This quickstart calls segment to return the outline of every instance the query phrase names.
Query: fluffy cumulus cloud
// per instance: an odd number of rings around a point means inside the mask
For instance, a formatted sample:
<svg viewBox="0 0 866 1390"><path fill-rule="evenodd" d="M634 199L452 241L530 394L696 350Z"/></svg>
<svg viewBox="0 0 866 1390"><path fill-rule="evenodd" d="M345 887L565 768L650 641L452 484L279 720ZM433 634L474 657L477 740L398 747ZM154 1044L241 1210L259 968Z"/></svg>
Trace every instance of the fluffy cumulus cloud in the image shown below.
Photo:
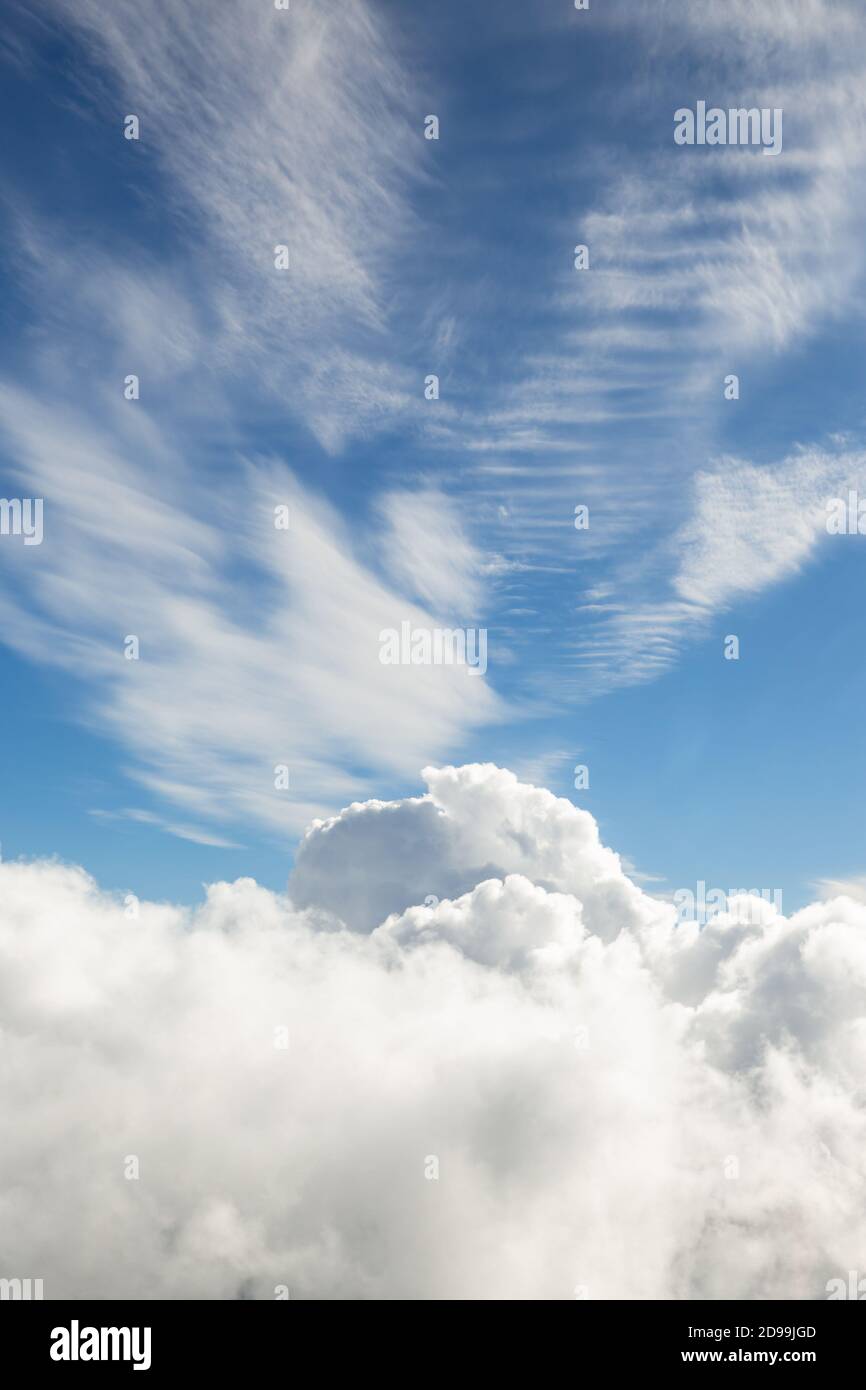
<svg viewBox="0 0 866 1390"><path fill-rule="evenodd" d="M426 796L352 806L307 832L286 897L244 880L213 885L199 909L130 902L105 893L81 870L50 862L0 864L0 1109L13 1117L0 1136L1 1276L45 1278L45 1296L269 1298L283 1285L293 1298L826 1298L826 1281L866 1265L866 1094L866 907L842 896L784 918L769 905L738 897L701 930L630 882L587 813L490 765L428 771Z"/></svg>

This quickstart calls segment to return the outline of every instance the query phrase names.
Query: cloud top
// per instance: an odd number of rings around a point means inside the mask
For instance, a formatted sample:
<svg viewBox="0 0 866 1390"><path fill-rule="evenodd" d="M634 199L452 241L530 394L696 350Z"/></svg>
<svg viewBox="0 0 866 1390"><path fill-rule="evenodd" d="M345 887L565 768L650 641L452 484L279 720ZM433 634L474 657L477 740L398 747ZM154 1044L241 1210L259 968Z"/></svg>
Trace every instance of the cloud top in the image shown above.
<svg viewBox="0 0 866 1390"><path fill-rule="evenodd" d="M0 1106L15 1118L0 1141L3 1277L44 1277L47 1297L271 1298L281 1284L296 1298L824 1298L826 1282L864 1264L864 1112L866 907L844 896L786 917L738 897L701 930L631 884L587 813L495 767L428 769L426 794L400 802L358 804L309 830L287 897L245 880L215 884L194 911L105 894L83 870L49 862L0 864Z"/></svg>

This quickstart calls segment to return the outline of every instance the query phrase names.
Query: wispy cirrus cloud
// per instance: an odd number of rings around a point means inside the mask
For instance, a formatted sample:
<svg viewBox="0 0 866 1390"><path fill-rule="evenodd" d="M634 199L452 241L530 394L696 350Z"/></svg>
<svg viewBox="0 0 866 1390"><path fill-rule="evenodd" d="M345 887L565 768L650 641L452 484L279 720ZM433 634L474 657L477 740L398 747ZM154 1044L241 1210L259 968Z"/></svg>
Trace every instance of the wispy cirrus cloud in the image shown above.
<svg viewBox="0 0 866 1390"><path fill-rule="evenodd" d="M658 597L600 612L583 640L575 645L575 657L591 674L588 681L596 691L660 675L676 661L688 641L705 633L711 621L735 603L796 576L819 557L828 540L828 501L835 498L846 504L850 489L866 496L866 453L804 449L777 463L761 467L729 457L696 475L690 486L690 512L687 520L654 551L645 565L635 562L635 581L653 565L665 567L650 577Z"/></svg>
<svg viewBox="0 0 866 1390"><path fill-rule="evenodd" d="M166 244L130 246L73 233L63 242L24 205L11 208L29 295L42 324L3 394L14 464L64 519L65 560L50 550L28 576L12 556L35 618L7 599L15 646L82 673L105 717L154 794L197 815L284 825L286 813L261 780L284 745L301 789L291 824L366 790L367 771L405 774L503 711L486 682L401 685L404 672L367 669L377 630L422 614L425 623L486 614L519 695L541 691L551 706L662 673L726 603L797 572L815 551L819 535L798 494L834 476L835 463L817 450L762 468L720 443L721 380L728 370L747 374L806 342L859 292L863 257L853 230L861 204L864 46L847 9L804 5L800 27L781 24L783 53L770 81L757 20L727 37L724 66L674 5L655 14L652 44L671 47L671 71L639 74L609 107L610 130L551 159L556 215L517 222L533 239L504 334L483 292L487 250L457 236L428 278L419 267L440 229L429 206L419 257L419 195L432 185L404 35L394 14L366 4L294 7L289 16L248 0L231 14L191 6L84 3L49 11L91 58L95 83L80 108L116 119L127 106L142 117L140 199L167 220ZM686 71L691 89L786 106L784 158L674 148L670 128ZM334 463L377 430L402 430L399 466L367 458L369 515L354 518L359 492L293 458L299 419ZM309 525L293 542L293 570L251 522L273 482ZM117 677L117 631L149 628L160 654L136 683ZM119 395L124 372L140 371L143 397L132 409ZM791 511L786 539L761 533L773 507ZM420 387L427 369L442 371L442 399L425 403ZM250 445L262 414L278 447ZM273 269L274 243L290 246L291 272ZM572 246L590 245L590 270L572 270ZM818 63L829 61L836 80L831 94L817 84ZM594 176L572 196L571 182L585 156ZM575 504L590 507L590 530L574 529ZM345 719L338 709L348 687L360 693ZM293 469L261 462L262 453L292 459ZM617 8L597 23L617 25L627 13ZM497 173L514 178L509 147ZM226 717L211 707L218 686Z"/></svg>
<svg viewBox="0 0 866 1390"><path fill-rule="evenodd" d="M210 823L254 823L288 834L340 801L362 794L373 769L380 776L407 774L420 756L441 756L472 728L502 716L504 708L484 678L457 666L385 666L380 661L380 632L405 622L430 630L441 620L435 609L386 579L388 550L394 545L393 574L405 573L405 552L383 527L379 570L364 559L346 522L278 462L249 461L233 485L225 482L217 493L171 472L171 447L163 440L162 469L153 471L154 452L133 435L122 447L76 415L6 386L0 392L0 421L18 473L30 491L51 499L45 540L31 564L29 549L3 550L9 580L0 597L4 640L37 662L50 662L81 680L92 716L131 754L130 773L157 796ZM129 635L139 638L140 659L126 660L123 645ZM276 765L288 768L289 788L274 787ZM276 507L288 508L288 530L275 526ZM462 552L467 567L479 568L467 543Z"/></svg>
<svg viewBox="0 0 866 1390"><path fill-rule="evenodd" d="M456 501L435 489L423 487L411 492L406 490L388 493L381 501L381 512L386 528L384 539L385 563L395 581L407 592L445 613L460 613L464 618L479 612L484 599L483 572L493 563L483 558L468 539Z"/></svg>
<svg viewBox="0 0 866 1390"><path fill-rule="evenodd" d="M108 812L95 807L90 813L95 819L102 822L119 821L127 821L156 828L180 839L204 846L223 849L236 849L241 847L238 843L198 826L167 820L153 812L138 808L125 808L116 812Z"/></svg>
<svg viewBox="0 0 866 1390"><path fill-rule="evenodd" d="M45 496L51 520L38 561L28 567L19 552L5 551L4 640L36 661L54 663L81 682L79 708L127 751L126 771L177 814L135 810L146 822L202 843L230 843L211 826L250 822L284 834L371 788L368 777L396 777L445 752L505 708L482 677L467 681L465 669L384 667L378 659L382 629L467 621L484 602L484 564L447 499L434 488L387 489L365 523L353 523L277 457L247 448L248 417L268 395L270 419L301 421L329 452L406 414L408 371L392 343L397 265L414 222L409 193L422 177L411 152L421 137L406 78L384 15L367 4L295 7L290 15L246 0L230 12L160 3L149 8L87 0L73 14L58 5L46 17L83 45L91 65L79 95L80 112L114 117L120 154L141 161L138 194L151 213L160 198L172 233L164 243L134 242L134 218L121 239L75 232L61 240L57 225L23 199L9 198L5 210L36 329L0 396L7 468L28 492ZM453 320L434 307L426 325L445 353L455 334ZM129 109L142 122L139 145L122 142L122 114ZM139 378L140 400L124 401L121 385L130 371ZM126 634L140 638L141 661L122 659ZM289 246L290 272L274 269L275 244ZM290 508L289 532L274 529L274 505ZM289 767L289 791L274 788L275 765ZM449 563L436 562L445 529Z"/></svg>
<svg viewBox="0 0 866 1390"><path fill-rule="evenodd" d="M609 94L611 164L595 181L594 198L551 225L560 234L557 250L547 227L543 264L549 265L543 333L527 329L527 352L512 354L498 393L442 422L443 445L454 447L459 436L485 461L472 469L471 491L490 512L488 543L527 562L517 601L549 614L561 636L563 685L571 698L660 674L702 628L716 600L720 609L738 589L718 551L735 560L743 595L793 574L816 542L811 483L823 486L837 467L818 445L769 468L736 458L723 441L736 407L723 401L724 379L733 372L747 388L785 357L862 310L864 261L860 228L866 203L865 105L866 37L854 7L803 0L778 21L745 5L721 19L713 4L654 6L651 19L617 4L594 21L626 42L640 32L656 60ZM673 145L673 110L699 97L720 105L782 107L786 116L783 157L765 160L754 149L692 150ZM533 560L560 557L572 579L554 592ZM760 529L767 519L769 507L796 509L788 539ZM575 502L588 505L592 522L576 544L571 522ZM589 270L572 270L571 246L589 247ZM508 508L501 518L492 505L505 494ZM719 502L715 525L707 514Z"/></svg>
<svg viewBox="0 0 866 1390"><path fill-rule="evenodd" d="M141 121L140 156L154 159L163 178L169 213L208 305L209 351L228 372L251 371L331 450L410 411L412 376L390 350L387 329L398 286L395 264L406 251L413 218L409 189L423 177L414 151L420 134L409 85L383 16L363 0L332 6L298 2L289 13L249 0L217 10L200 2L181 6L165 0L143 8L131 0L85 0L73 10L57 4L52 11L61 25L84 40L108 95L124 100ZM285 273L274 269L275 246L287 245L291 264Z"/></svg>
<svg viewBox="0 0 866 1390"><path fill-rule="evenodd" d="M816 880L813 886L822 900L831 900L842 897L848 898L857 903L866 904L866 874L842 879L823 878Z"/></svg>

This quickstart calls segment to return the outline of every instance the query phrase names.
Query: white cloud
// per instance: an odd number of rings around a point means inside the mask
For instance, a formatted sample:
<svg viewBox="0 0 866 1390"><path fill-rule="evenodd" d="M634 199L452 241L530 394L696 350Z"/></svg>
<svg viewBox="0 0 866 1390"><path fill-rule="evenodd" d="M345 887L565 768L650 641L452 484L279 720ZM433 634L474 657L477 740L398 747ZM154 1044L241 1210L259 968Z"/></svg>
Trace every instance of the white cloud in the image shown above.
<svg viewBox="0 0 866 1390"><path fill-rule="evenodd" d="M774 467L759 468L737 460L724 460L713 470L698 474L694 486L695 505L692 517L674 539L673 546L679 562L673 586L681 598L710 609L719 607L739 594L752 593L799 572L823 538L827 538L828 498L847 500L849 488L856 490L866 485L866 454L830 454L812 450L799 452Z"/></svg>
<svg viewBox="0 0 866 1390"><path fill-rule="evenodd" d="M383 498L381 507L387 526L385 541L386 564L393 578L402 589L437 611L459 615L462 620L469 621L480 609L483 597L481 557L466 536L457 502L435 489L421 488L416 491L391 492Z"/></svg>
<svg viewBox="0 0 866 1390"><path fill-rule="evenodd" d="M73 8L55 3L57 22L87 41L110 100L139 115L142 135L133 157L144 160L156 153L177 228L189 234L193 281L206 280L211 323L208 355L230 369L254 367L259 378L300 413L325 447L336 452L350 435L372 431L385 419L409 411L411 375L389 356L387 323L396 295L392 268L413 224L406 190L422 178L412 154L419 137L409 86L383 16L362 0L328 6L300 2L289 15L257 0L237 0L231 9L161 3L144 9L133 0L83 0ZM290 270L282 275L273 268L275 245L289 246Z"/></svg>
<svg viewBox="0 0 866 1390"><path fill-rule="evenodd" d="M846 897L858 902L866 904L866 874L843 879L823 878L817 880L813 886L819 894L822 899L834 899L838 897Z"/></svg>
<svg viewBox="0 0 866 1390"><path fill-rule="evenodd" d="M802 448L776 463L759 467L741 459L725 458L695 475L689 490L690 513L687 519L652 548L647 557L632 566L645 587L651 578L657 598L611 607L575 646L576 660L586 662L595 691L656 676L672 666L687 641L705 632L709 621L737 601L799 575L809 563L828 555L828 501L835 498L847 506L850 491L866 497L866 453L846 452Z"/></svg>
<svg viewBox="0 0 866 1390"><path fill-rule="evenodd" d="M199 826L174 822L165 819L152 812L139 808L128 808L114 812L107 812L96 807L88 813L100 822L126 820L160 829L166 833L193 843L217 848L230 849L242 848L235 842L224 838Z"/></svg>
<svg viewBox="0 0 866 1390"><path fill-rule="evenodd" d="M17 201L9 210L24 284L41 327L13 380L0 382L0 407L7 464L29 494L44 496L49 522L38 560L7 553L0 586L1 638L31 659L57 665L82 683L79 710L126 749L129 774L184 815L159 816L168 833L209 843L224 840L211 826L254 823L284 835L370 790L374 776L413 776L422 762L456 754L469 730L503 714L489 681L450 667L384 667L379 660L379 632L408 622L435 628L444 605L454 625L468 626L484 596L484 564L443 493L392 494L362 523L322 499L286 420L300 415L329 451L405 411L404 368L394 364L395 263L412 222L408 196L417 186L420 125L385 15L358 0L338 7L300 6L289 16L251 0L217 13L163 2L145 13L131 0L84 0L74 11L57 4L57 23L92 47L80 114L137 111L142 141L128 147L116 116L117 157L140 168L142 198L159 193L173 233L154 246L68 233ZM295 466L243 456L252 418L258 433L278 439ZM273 268L273 245L290 243L293 272L282 279ZM273 531L272 510L278 501L291 504L291 533ZM141 639L141 662L122 661L123 638L130 632ZM123 400L122 381L130 370L140 376L141 400ZM274 790L274 768L289 767L289 792Z"/></svg>
<svg viewBox="0 0 866 1390"><path fill-rule="evenodd" d="M214 885L196 911L143 903L137 918L79 870L49 862L0 864L0 1106L17 1117L0 1138L3 1276L44 1277L46 1296L273 1298L275 1284L287 1284L293 1298L572 1298L578 1285L597 1298L825 1298L827 1280L863 1266L866 1238L862 1199L866 1125L859 1085L866 1056L864 906L844 898L785 917L737 899L705 929L674 925L673 912L628 882L587 814L490 766L430 771L428 798L356 807L310 833L290 888L296 904L244 880ZM346 932L333 915L340 893L361 915ZM469 885L451 900L423 901L459 878ZM376 930L372 903L399 904ZM140 1160L139 1180L123 1178L129 1154ZM273 1046L278 1028L288 1030L288 1048ZM497 868L471 883L485 858ZM366 863L365 903L355 900ZM437 1157L438 1181L424 1178Z"/></svg>
<svg viewBox="0 0 866 1390"><path fill-rule="evenodd" d="M195 818L298 832L314 817L368 790L366 769L411 776L421 762L448 754L471 729L501 716L504 710L485 677L456 666L391 666L380 663L380 633L408 621L417 627L436 628L437 616L382 578L395 536L386 526L356 535L328 503L312 495L281 462L251 461L213 493L207 474L197 479L154 425L142 426L136 409L127 434L115 443L79 413L0 383L0 421L28 494L47 498L45 539L41 546L7 552L8 569L0 589L3 640L33 660L61 667L88 684L90 716L132 755L129 770L139 781ZM125 636L139 637L140 660L124 659ZM289 530L275 528L274 507L288 505ZM289 768L289 790L274 787L276 766ZM472 549L464 542L460 562L472 568Z"/></svg>
<svg viewBox="0 0 866 1390"><path fill-rule="evenodd" d="M159 417L175 439L242 438L261 400L302 418L329 452L387 425L423 430L423 443L445 446L438 469L385 500L387 544L382 567L400 590L431 609L460 613L480 602L485 582L520 571L519 585L489 584L503 618L545 615L544 654L517 668L530 697L534 681L554 700L656 676L670 666L712 608L734 593L725 545L743 561L741 593L796 572L814 543L801 516L789 536L757 531L764 508L727 537L707 508L733 509L791 488L773 469L766 485L738 461L724 480L714 437L724 372L757 372L859 303L863 262L857 223L863 202L863 44L853 8L809 0L767 19L739 5L737 23L720 25L713 5L668 4L651 19L617 5L604 18L664 52L667 60L627 86L609 114L641 125L669 102L682 58L698 85L786 106L785 158L771 161L734 149L704 160L662 136L652 148L618 139L616 160L603 165L604 147L592 140L600 191L551 229L521 306L526 331L500 360L494 335L483 372L459 370L433 411L422 400L418 349L448 362L454 339L485 311L463 280L427 281L417 268L417 194L428 186L400 19L359 1L335 7L305 4L290 18L252 0L199 22L196 7L82 0L74 9L55 4L58 22L87 39L113 105L141 110L143 141L127 154L165 175L164 195L177 235L158 248L95 248L17 212L18 237L31 253L27 284L51 333L39 340L37 414L54 409L60 386L80 394L82 353L92 381L112 382L134 362L144 378L142 406L159 394ZM617 606L606 615L579 608L568 582L550 585L553 573L583 582L588 567L607 581ZM89 414L128 437L133 427L107 385ZM269 258L279 226L287 228L296 270L281 279ZM570 247L578 236L593 248L589 273L571 270ZM166 452L144 409L138 411L139 445ZM574 503L589 505L593 523L575 542ZM434 748L413 748L401 770L447 750L440 739ZM367 791L343 775L332 789L338 799ZM536 35L549 19L508 17ZM164 471L183 479L185 462L163 457ZM775 35L772 83L767 65L767 30ZM164 786L186 781L169 767L161 767ZM686 548L681 573L671 542ZM299 818L322 809L311 796ZM117 500L110 468L104 491ZM88 608L88 592L67 590Z"/></svg>
<svg viewBox="0 0 866 1390"><path fill-rule="evenodd" d="M368 930L388 914L430 897L454 897L487 877L523 874L551 889L578 895L592 930L605 937L641 920L643 912L656 910L622 874L617 854L601 845L592 815L542 788L522 786L512 772L489 765L475 765L460 770L427 768L423 773L429 789L426 796L398 802L354 804L331 819L316 824L301 842L292 879L292 896L297 903L325 905L353 929ZM373 854L384 839L394 847L390 862L379 871Z"/></svg>
<svg viewBox="0 0 866 1390"><path fill-rule="evenodd" d="M737 591L736 566L745 561L740 592L753 592L798 570L817 539L810 518L793 506L793 487L811 482L808 467L797 463L788 479L733 462L731 479L721 478L719 438L738 408L722 400L725 375L740 375L743 400L765 390L784 353L799 350L862 309L864 263L860 225L866 200L864 141L866 42L857 4L804 0L774 10L744 2L722 8L710 0L674 0L660 7L613 3L594 22L615 28L605 42L638 45L648 62L609 95L608 143L580 144L580 188L590 166L602 183L591 202L582 197L562 223L548 228L550 255L543 337L528 330L521 360L508 359L499 396L443 422L443 442L506 457L522 451L527 465L507 477L508 505L517 525L497 528L496 543L530 561L553 554L580 579L582 567L593 563L611 579L624 615L574 623L573 611L535 582L522 595L533 606L554 610L563 645L561 673L574 653L571 692L584 696L662 674L699 630L714 590L723 604ZM673 113L686 93L725 106L783 107L786 133L782 158L765 159L748 150L688 151L673 144ZM751 495L760 508L726 537L705 513L716 483L731 514L736 491L743 509ZM485 503L503 497L504 476L477 471L473 493ZM592 522L576 547L567 522L576 501L589 505ZM794 529L762 528L774 489ZM688 545L687 564L670 589L672 543ZM569 253L575 242L590 247L590 268L576 274ZM601 470L582 472L575 440L605 462ZM564 7L557 21L572 31L575 19ZM528 38L537 34L535 15L524 19ZM562 453L572 453L575 466L562 474ZM698 508L690 523L686 504L694 498Z"/></svg>

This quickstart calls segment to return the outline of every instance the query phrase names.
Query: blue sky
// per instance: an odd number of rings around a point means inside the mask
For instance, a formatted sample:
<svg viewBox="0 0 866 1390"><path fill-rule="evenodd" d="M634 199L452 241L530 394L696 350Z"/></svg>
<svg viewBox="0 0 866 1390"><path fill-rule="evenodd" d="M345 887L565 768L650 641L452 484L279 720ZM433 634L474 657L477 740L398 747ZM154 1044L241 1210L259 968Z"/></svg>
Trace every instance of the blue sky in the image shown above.
<svg viewBox="0 0 866 1390"><path fill-rule="evenodd" d="M190 902L208 880L248 875L281 887L303 826L353 800L416 794L423 765L492 759L589 807L606 839L661 894L692 884L783 889L786 911L866 871L862 841L864 539L826 535L824 499L865 487L862 245L865 31L854 6L790 5L778 16L749 5L532 5L319 5L293 0L288 14L245 0L243 32L222 8L82 0L78 5L13 6L0 99L18 138L5 147L3 314L0 338L0 492L46 499L43 545L0 537L0 655L6 749L3 857L55 854L82 864L106 887ZM403 619L488 628L488 673L380 666L378 631ZM784 150L676 147L673 111L697 103L784 109ZM277 502L291 506L291 530L276 534L268 518ZM122 658L127 633L140 635L141 661ZM290 271L273 269L275 244L291 247ZM272 767L290 767L289 792L274 791ZM140 375L141 400L123 400L123 379ZM141 139L123 139L123 117L139 114ZM727 633L740 637L740 661L722 659ZM574 271L575 244L590 246L590 269ZM573 790L576 763L590 767L589 791ZM590 506L589 530L573 528L574 505ZM723 399L726 374L740 376L740 399ZM439 141L422 138L428 113L440 117ZM440 377L440 399L423 399L427 374Z"/></svg>

